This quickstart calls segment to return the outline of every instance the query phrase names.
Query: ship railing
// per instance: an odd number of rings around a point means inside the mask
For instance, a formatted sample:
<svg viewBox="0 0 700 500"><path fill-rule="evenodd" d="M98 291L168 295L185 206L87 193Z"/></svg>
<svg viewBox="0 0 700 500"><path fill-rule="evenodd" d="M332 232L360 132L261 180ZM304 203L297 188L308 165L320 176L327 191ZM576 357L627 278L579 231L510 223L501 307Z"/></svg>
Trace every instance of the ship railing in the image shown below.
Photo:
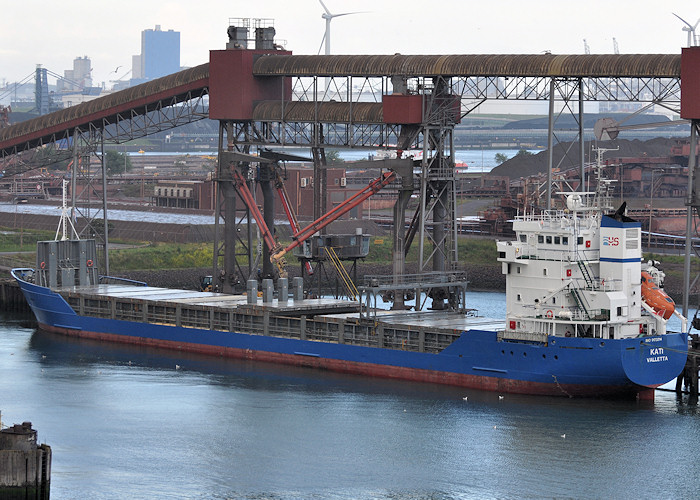
<svg viewBox="0 0 700 500"><path fill-rule="evenodd" d="M607 292L616 291L620 289L621 279L606 279L597 277L599 278L590 278L590 281L578 279L573 281L571 285L580 290L602 291Z"/></svg>
<svg viewBox="0 0 700 500"><path fill-rule="evenodd" d="M519 321L516 329L506 331L502 338L509 339L516 339L532 341L537 341L539 337L550 335L561 337L586 337L603 338L605 327L604 323L605 319L609 317L604 310L599 310L596 318L585 318L579 313L572 311L572 316L565 318L556 318L559 320L554 322L550 319L540 317L534 318L530 318L530 321ZM557 328L557 325L564 325L564 327Z"/></svg>
<svg viewBox="0 0 700 500"><path fill-rule="evenodd" d="M565 322L570 321L576 322L595 321L608 321L610 318L610 311L606 309L589 309L585 310L577 308L547 308L541 305L533 306L526 307L532 312L528 316L535 320L540 320L545 323L550 323L553 321Z"/></svg>
<svg viewBox="0 0 700 500"><path fill-rule="evenodd" d="M421 311L425 307L431 291L442 290L447 301L449 310L462 313L466 312L466 292L467 286L466 273L462 271L448 271L394 276L367 276L365 285L360 288L360 318L376 320L377 310L381 308L379 298L383 301L390 296L396 297L396 294L412 295L415 300L414 311Z"/></svg>
<svg viewBox="0 0 700 500"><path fill-rule="evenodd" d="M564 249L533 247L524 244L516 246L516 257L521 259L542 260L553 260L567 262L571 261L575 259L575 252L573 251Z"/></svg>
<svg viewBox="0 0 700 500"><path fill-rule="evenodd" d="M567 216L567 212L563 210L556 209L554 210L545 210L540 213L535 214L533 213L528 213L521 215L516 216L514 220L523 221L549 222L562 219Z"/></svg>
<svg viewBox="0 0 700 500"><path fill-rule="evenodd" d="M432 284L443 284L463 282L467 280L465 271L455 271L437 272L430 272L414 274L392 275L369 275L365 276L365 287L379 287L399 285Z"/></svg>

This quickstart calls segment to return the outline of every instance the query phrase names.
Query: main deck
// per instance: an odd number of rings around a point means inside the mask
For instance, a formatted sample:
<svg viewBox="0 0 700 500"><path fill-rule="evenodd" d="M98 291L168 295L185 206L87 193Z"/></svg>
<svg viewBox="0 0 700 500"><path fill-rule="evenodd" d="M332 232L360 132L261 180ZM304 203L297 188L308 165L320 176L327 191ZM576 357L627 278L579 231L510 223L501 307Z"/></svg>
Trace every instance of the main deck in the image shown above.
<svg viewBox="0 0 700 500"><path fill-rule="evenodd" d="M492 331L504 330L504 322L478 317L474 311L459 313L440 311L410 312L380 311L370 320L361 318L359 302L332 298L272 300L264 301L260 296L250 300L248 296L119 284L102 284L86 286L57 288L53 290L62 296L78 315L178 327L250 334L431 353L439 353L467 331L474 329Z"/></svg>

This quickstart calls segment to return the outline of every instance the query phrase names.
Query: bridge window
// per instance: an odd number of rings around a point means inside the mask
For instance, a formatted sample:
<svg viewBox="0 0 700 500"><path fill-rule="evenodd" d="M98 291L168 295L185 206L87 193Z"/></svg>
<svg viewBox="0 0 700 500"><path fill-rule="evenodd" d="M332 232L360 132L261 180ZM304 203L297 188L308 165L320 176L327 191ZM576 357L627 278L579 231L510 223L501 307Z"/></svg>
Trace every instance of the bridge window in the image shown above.
<svg viewBox="0 0 700 500"><path fill-rule="evenodd" d="M562 244L564 245L568 245L568 236L562 236Z"/></svg>
<svg viewBox="0 0 700 500"><path fill-rule="evenodd" d="M577 239L577 243L578 245L582 245L583 243L583 237L581 236L580 235Z"/></svg>
<svg viewBox="0 0 700 500"><path fill-rule="evenodd" d="M554 239L554 243L558 245L561 243L561 238L559 236L555 236Z"/></svg>
<svg viewBox="0 0 700 500"><path fill-rule="evenodd" d="M538 235L538 243L542 244L543 242L544 244L544 236L542 235Z"/></svg>
<svg viewBox="0 0 700 500"><path fill-rule="evenodd" d="M548 244L552 244L552 236L546 236L546 243Z"/></svg>
<svg viewBox="0 0 700 500"><path fill-rule="evenodd" d="M522 242L526 242L527 240L527 235L523 234L521 234L520 237L520 241Z"/></svg>

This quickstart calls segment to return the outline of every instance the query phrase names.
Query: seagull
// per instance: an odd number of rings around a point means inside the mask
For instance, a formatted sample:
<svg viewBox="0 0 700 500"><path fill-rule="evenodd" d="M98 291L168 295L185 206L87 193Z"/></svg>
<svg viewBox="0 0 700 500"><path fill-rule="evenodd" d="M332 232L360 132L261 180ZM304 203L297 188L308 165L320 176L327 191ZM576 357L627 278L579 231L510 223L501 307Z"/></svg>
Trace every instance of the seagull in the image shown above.
<svg viewBox="0 0 700 500"><path fill-rule="evenodd" d="M504 396L502 395L500 395L498 396L499 400L503 400L504 398Z"/></svg>
<svg viewBox="0 0 700 500"><path fill-rule="evenodd" d="M42 359L46 359L46 355L42 355Z"/></svg>
<svg viewBox="0 0 700 500"><path fill-rule="evenodd" d="M114 71L114 73L117 73L118 71L122 66L121 65L117 67Z"/></svg>
<svg viewBox="0 0 700 500"><path fill-rule="evenodd" d="M176 364L175 367L176 370L179 370L181 368L179 364Z"/></svg>
<svg viewBox="0 0 700 500"><path fill-rule="evenodd" d="M564 438L566 438L566 434L562 434L561 437L562 438L566 439Z"/></svg>
<svg viewBox="0 0 700 500"><path fill-rule="evenodd" d="M467 401L468 399L468 397L466 396L462 398L464 399L462 400Z"/></svg>

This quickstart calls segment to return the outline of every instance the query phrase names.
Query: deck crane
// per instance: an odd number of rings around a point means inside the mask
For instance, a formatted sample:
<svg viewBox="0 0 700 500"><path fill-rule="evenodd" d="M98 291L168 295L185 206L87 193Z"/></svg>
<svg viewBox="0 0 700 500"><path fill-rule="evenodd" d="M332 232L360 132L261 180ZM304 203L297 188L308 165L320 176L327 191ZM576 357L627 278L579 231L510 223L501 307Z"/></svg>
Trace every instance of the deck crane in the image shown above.
<svg viewBox="0 0 700 500"><path fill-rule="evenodd" d="M271 254L270 261L278 268L280 277L287 277L285 255L314 234L357 206L392 182L396 177L395 172L385 172L378 178L370 182L367 186L339 205L304 228L293 232L292 237L293 241L284 248L275 240L264 219L243 176L237 170L233 170L233 181L235 186L259 227L263 239Z"/></svg>
<svg viewBox="0 0 700 500"><path fill-rule="evenodd" d="M284 185L284 182L277 167L275 170L275 186L281 201L282 206L286 214L289 221L292 234L297 234L300 230L299 223L296 215L290 204L288 193ZM313 268L308 260L304 262L306 271L309 275L313 275Z"/></svg>
<svg viewBox="0 0 700 500"><path fill-rule="evenodd" d="M292 236L293 241L286 248L271 251L271 255L270 260L279 266L278 262L283 261L286 254L304 242L308 238L366 200L392 182L396 177L396 172L384 172L380 177L370 182L367 186L345 201L304 228L294 233Z"/></svg>
<svg viewBox="0 0 700 500"><path fill-rule="evenodd" d="M254 218L262 235L263 239L271 254L282 249L273 236L264 220L264 218L258 207L252 194L244 178L239 171L234 169L233 172L233 181L234 185L244 201ZM278 268L281 277L286 277L285 261L282 259L273 262Z"/></svg>
<svg viewBox="0 0 700 500"><path fill-rule="evenodd" d="M263 150L260 154L261 157L273 162L270 168L273 169L272 176L281 203L289 222L292 233L298 232L300 228L297 216L291 204L289 195L284 184L284 179L281 173L281 169L279 165L279 161L312 161L311 159L300 156L268 150ZM309 261L305 261L304 265L308 275L313 275L313 269Z"/></svg>

